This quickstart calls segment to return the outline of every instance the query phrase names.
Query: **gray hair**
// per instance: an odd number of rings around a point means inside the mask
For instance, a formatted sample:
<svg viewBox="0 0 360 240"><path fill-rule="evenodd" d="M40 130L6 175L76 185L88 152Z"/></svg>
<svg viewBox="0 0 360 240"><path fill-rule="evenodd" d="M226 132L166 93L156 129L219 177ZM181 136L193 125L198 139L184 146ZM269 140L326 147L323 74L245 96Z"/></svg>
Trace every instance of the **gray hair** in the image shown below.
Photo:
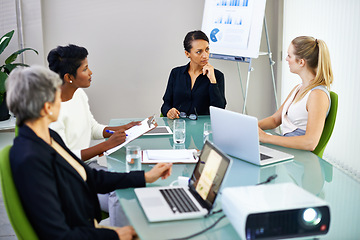
<svg viewBox="0 0 360 240"><path fill-rule="evenodd" d="M54 102L57 89L61 86L62 82L58 74L42 66L32 66L34 67L22 68L18 68L13 70L6 81L7 97L6 99L9 110L16 115L17 126L21 126L26 120L34 120L41 117L40 113L46 102Z"/></svg>

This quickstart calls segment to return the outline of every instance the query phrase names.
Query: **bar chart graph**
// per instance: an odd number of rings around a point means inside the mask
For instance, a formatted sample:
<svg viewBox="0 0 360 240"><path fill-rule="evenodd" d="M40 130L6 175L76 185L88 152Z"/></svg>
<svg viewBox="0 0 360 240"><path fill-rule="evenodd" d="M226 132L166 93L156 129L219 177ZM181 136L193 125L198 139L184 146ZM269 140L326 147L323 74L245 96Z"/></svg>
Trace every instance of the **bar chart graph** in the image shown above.
<svg viewBox="0 0 360 240"><path fill-rule="evenodd" d="M248 5L248 1L250 0L220 0L217 2L217 6L234 6L238 7L240 6L247 7Z"/></svg>
<svg viewBox="0 0 360 240"><path fill-rule="evenodd" d="M238 25L242 25L242 18L238 16L234 17L230 15L224 15L226 16L221 16L215 19L214 23L217 24L227 24Z"/></svg>
<svg viewBox="0 0 360 240"><path fill-rule="evenodd" d="M256 58L259 53L259 48L265 9L266 0L205 0L204 13L203 18L202 29L210 38L212 53L230 56L236 56Z"/></svg>

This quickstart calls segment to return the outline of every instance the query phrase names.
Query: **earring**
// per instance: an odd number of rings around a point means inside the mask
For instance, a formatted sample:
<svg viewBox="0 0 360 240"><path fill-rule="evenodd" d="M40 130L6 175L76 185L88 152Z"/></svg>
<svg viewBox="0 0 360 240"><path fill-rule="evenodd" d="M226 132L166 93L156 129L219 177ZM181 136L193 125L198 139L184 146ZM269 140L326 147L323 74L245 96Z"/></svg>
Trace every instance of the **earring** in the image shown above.
<svg viewBox="0 0 360 240"><path fill-rule="evenodd" d="M53 115L53 112L49 112L49 115Z"/></svg>
<svg viewBox="0 0 360 240"><path fill-rule="evenodd" d="M69 81L71 85L72 81L72 80Z"/></svg>

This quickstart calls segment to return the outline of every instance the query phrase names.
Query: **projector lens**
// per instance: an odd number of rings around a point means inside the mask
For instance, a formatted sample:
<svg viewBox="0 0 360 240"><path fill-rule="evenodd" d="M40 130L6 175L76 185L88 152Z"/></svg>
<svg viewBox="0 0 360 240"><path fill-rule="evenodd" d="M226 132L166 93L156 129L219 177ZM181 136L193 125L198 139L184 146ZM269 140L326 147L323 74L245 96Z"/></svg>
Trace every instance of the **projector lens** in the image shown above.
<svg viewBox="0 0 360 240"><path fill-rule="evenodd" d="M305 224L308 225L316 225L320 222L321 218L321 213L316 209L312 208L308 208L304 210L303 215L303 219Z"/></svg>

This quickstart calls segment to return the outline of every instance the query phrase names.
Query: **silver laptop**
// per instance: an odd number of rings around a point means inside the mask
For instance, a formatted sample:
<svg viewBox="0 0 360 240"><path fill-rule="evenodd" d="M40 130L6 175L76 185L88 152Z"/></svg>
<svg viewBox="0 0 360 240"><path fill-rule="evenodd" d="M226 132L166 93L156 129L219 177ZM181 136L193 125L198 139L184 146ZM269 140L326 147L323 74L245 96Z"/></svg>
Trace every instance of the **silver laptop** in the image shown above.
<svg viewBox="0 0 360 240"><path fill-rule="evenodd" d="M226 176L229 171L232 160L211 143L207 141L204 145L200 156L187 186L147 187L149 188L137 188L134 191L149 222L154 222L198 218L202 217L210 213L213 207L221 186Z"/></svg>
<svg viewBox="0 0 360 240"><path fill-rule="evenodd" d="M260 166L274 163L294 158L294 156L259 144L258 126L258 122L257 118L223 109L210 106L210 114L213 138L213 141L221 150L230 155Z"/></svg>

